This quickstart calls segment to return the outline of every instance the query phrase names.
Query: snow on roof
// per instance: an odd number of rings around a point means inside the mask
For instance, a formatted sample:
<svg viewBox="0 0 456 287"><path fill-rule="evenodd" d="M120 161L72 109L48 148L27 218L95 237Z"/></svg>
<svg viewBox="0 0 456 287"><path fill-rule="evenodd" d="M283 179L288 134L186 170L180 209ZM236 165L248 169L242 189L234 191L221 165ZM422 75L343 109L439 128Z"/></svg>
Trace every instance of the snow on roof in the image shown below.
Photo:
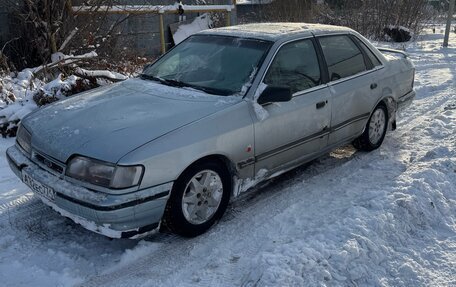
<svg viewBox="0 0 456 287"><path fill-rule="evenodd" d="M259 5L263 5L272 3L275 0L237 0L236 3L238 5L254 5L252 4Z"/></svg>
<svg viewBox="0 0 456 287"><path fill-rule="evenodd" d="M297 33L310 35L314 32L320 32L346 31L350 31L351 29L345 27L319 24L299 23L256 23L252 24L248 24L226 27L203 31L202 34L215 34L254 38L274 41L291 34L297 34Z"/></svg>

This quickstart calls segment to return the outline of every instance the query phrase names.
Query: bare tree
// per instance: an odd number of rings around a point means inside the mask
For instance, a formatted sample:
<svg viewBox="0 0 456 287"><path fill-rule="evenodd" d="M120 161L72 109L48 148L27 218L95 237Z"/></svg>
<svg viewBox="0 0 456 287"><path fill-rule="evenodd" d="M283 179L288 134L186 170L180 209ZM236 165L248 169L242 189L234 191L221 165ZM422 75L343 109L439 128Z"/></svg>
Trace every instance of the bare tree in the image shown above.
<svg viewBox="0 0 456 287"><path fill-rule="evenodd" d="M411 30L413 33L419 33L425 23L436 16L432 8L427 5L427 0L384 0L380 1L374 0L362 0L346 1L334 0L325 5L317 5L314 10L315 14L315 20L319 22L348 26L366 35L381 39L384 35L384 29L389 26L401 26Z"/></svg>
<svg viewBox="0 0 456 287"><path fill-rule="evenodd" d="M277 0L272 2L263 9L263 20L270 22L276 22L280 21L285 22L307 22L311 20L311 11L312 7L311 0Z"/></svg>
<svg viewBox="0 0 456 287"><path fill-rule="evenodd" d="M329 0L324 1L324 4L318 4L313 0L275 0L261 5L256 5L253 18L249 13L249 18L257 22L314 22L346 26L350 27L366 35L376 38L382 38L384 35L384 29L389 26L403 26L418 34L425 23L436 16L426 0Z"/></svg>
<svg viewBox="0 0 456 287"><path fill-rule="evenodd" d="M101 49L103 45L109 48L110 35L114 34L124 21L128 19L131 15L125 15L114 18L105 13L98 11L101 6L111 6L115 4L115 0L96 0L88 1L92 11L83 16L73 13L71 4L72 0L26 0L20 1L21 5L14 5L18 1L6 0L14 8L12 12L14 21L12 28L13 34L19 36L12 41L8 41L7 49L2 49L1 60L7 59L12 60L18 69L40 65L51 61L51 55L57 52L72 53L84 53L96 47Z"/></svg>
<svg viewBox="0 0 456 287"><path fill-rule="evenodd" d="M38 64L49 61L51 54L58 51L59 44L61 44L70 26L72 25L69 0L26 0L19 2L23 5L11 5L16 8L13 12L15 20L13 29L14 34L19 35L20 39L14 44L15 52L18 53L23 63L17 63L20 65L29 65Z"/></svg>

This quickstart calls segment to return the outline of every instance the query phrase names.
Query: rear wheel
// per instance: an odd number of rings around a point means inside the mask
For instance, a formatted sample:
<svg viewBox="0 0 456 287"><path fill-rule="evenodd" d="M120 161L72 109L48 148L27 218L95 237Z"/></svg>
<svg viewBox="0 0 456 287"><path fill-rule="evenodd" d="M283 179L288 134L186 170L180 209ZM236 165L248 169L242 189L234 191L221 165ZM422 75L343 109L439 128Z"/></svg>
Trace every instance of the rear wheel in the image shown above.
<svg viewBox="0 0 456 287"><path fill-rule="evenodd" d="M355 148L365 151L371 151L376 149L381 146L386 134L388 123L388 114L386 106L381 102L375 109L368 121L364 132L361 136L354 140L353 144Z"/></svg>
<svg viewBox="0 0 456 287"><path fill-rule="evenodd" d="M191 237L199 235L203 233L211 227L216 221L222 217L228 205L231 189L231 178L229 173L222 163L215 162L204 162L196 164L187 169L179 178L175 183L166 207L163 220L164 223L171 231L181 235Z"/></svg>

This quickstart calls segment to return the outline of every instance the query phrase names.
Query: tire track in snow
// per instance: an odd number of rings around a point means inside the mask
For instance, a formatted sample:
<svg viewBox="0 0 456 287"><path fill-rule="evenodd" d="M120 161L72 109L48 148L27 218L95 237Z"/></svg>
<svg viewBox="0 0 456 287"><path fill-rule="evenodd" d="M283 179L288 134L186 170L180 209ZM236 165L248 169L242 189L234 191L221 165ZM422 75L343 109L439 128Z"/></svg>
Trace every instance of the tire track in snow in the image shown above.
<svg viewBox="0 0 456 287"><path fill-rule="evenodd" d="M25 205L29 203L34 197L35 196L31 193L27 193L27 194L20 196L20 197L6 203L0 204L0 223L3 219L3 213L8 212L16 214L22 212L21 209L31 209L35 208L35 204L30 204L34 206L25 207Z"/></svg>

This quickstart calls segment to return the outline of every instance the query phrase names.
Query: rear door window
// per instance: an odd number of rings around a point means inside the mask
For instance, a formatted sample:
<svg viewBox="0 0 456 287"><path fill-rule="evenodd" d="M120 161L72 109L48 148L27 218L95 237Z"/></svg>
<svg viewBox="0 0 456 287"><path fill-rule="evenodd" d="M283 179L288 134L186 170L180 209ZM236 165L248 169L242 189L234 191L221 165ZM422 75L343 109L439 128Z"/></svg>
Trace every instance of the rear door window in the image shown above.
<svg viewBox="0 0 456 287"><path fill-rule="evenodd" d="M353 41L346 35L339 35L335 36L330 36L320 37L319 40L328 68L330 80L333 81L343 78L349 77L356 74L367 70L363 54Z"/></svg>

